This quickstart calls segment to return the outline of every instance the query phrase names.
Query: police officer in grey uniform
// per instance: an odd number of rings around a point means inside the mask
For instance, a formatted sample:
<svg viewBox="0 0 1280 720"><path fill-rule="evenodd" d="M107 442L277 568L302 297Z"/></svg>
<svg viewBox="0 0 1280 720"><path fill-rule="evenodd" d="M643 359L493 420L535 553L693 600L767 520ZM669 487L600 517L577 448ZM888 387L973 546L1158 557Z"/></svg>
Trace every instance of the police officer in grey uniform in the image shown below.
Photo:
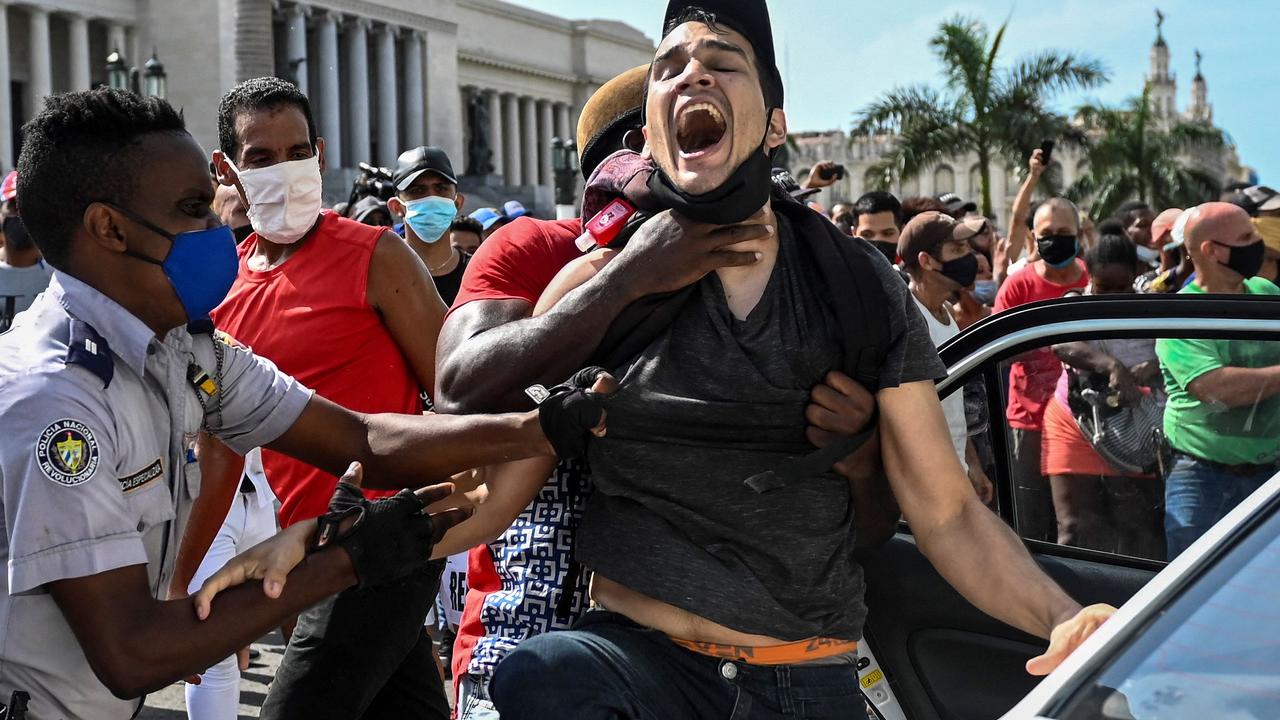
<svg viewBox="0 0 1280 720"><path fill-rule="evenodd" d="M272 447L340 475L354 459L367 470L371 487L414 487L492 462L554 453L535 413L472 417L356 415L325 401L250 352L216 341L206 317L233 282L237 267L234 238L208 209L214 193L203 151L185 129L181 115L164 101L104 88L49 98L44 111L26 126L19 167L21 208L27 227L56 271L48 291L0 337L0 485L4 528L0 553L8 569L0 602L0 703L15 689L31 693L29 718L131 718L145 693L212 665L306 607L353 584L373 585L402 576L423 562L444 532L467 515L449 509L451 486L439 485L369 504L352 485L340 485L329 516L279 534L236 562L241 579L264 580L220 593L210 612L194 612L191 600L162 601L185 518L201 486L193 443L202 429L243 454L255 446ZM592 428L589 404L562 415ZM358 481L361 466L352 464L344 481Z"/></svg>

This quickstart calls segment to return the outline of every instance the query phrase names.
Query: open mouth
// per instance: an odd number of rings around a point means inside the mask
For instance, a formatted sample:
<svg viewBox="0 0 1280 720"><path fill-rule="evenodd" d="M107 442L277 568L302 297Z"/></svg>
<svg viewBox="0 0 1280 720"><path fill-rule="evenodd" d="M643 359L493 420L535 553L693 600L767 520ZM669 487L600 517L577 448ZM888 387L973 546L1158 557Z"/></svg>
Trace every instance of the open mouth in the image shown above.
<svg viewBox="0 0 1280 720"><path fill-rule="evenodd" d="M717 146L723 139L727 131L727 124L723 115L718 108L707 102L695 102L683 109L677 118L676 131L676 140L682 154L686 157L698 156Z"/></svg>

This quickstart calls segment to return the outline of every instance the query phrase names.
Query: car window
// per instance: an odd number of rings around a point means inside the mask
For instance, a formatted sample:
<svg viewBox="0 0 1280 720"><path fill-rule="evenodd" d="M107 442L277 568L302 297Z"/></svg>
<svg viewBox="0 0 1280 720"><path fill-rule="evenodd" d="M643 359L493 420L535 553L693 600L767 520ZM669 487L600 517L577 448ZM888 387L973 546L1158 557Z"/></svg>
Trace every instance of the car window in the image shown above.
<svg viewBox="0 0 1280 720"><path fill-rule="evenodd" d="M993 424L1002 420L1013 526L1023 538L1158 561L1175 557L1280 468L1280 385L1266 382L1267 373L1280 366L1280 342L1173 337L1159 339L1117 338L1048 344L1027 351L998 365L997 376L1004 395L991 411Z"/></svg>
<svg viewBox="0 0 1280 720"><path fill-rule="evenodd" d="M1280 626L1280 530L1280 514L1274 513L1137 634L1135 640L1111 660L1098 674L1046 716L1062 720L1201 720L1208 717L1235 720L1270 720L1280 716L1280 638L1274 630Z"/></svg>

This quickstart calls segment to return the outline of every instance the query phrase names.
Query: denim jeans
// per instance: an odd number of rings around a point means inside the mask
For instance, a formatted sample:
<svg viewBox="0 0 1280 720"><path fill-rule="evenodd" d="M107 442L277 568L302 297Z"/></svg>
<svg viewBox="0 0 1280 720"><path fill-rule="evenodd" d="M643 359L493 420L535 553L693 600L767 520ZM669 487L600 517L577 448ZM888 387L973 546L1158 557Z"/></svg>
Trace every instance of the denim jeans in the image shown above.
<svg viewBox="0 0 1280 720"><path fill-rule="evenodd" d="M1217 468L1195 458L1179 454L1166 483L1166 504L1165 527L1170 561L1178 556L1232 509L1277 473L1275 468L1269 468L1250 475L1241 475Z"/></svg>
<svg viewBox="0 0 1280 720"><path fill-rule="evenodd" d="M799 720L850 720L866 718L866 707L860 691L855 660L821 665L758 666L701 655L677 646L661 632L640 626L615 613L591 611L574 630L544 634L525 641L499 665L489 691L503 720L570 718L577 720L680 720L684 719L745 720L792 718Z"/></svg>
<svg viewBox="0 0 1280 720"><path fill-rule="evenodd" d="M316 718L340 718L354 720L449 719L450 711L430 639L422 626L438 592L443 561L432 562L403 579L373 588L351 588L308 609L300 617L260 713L265 720L310 720Z"/></svg>
<svg viewBox="0 0 1280 720"><path fill-rule="evenodd" d="M488 694L488 678L480 676L469 674L460 678L458 685L456 706L457 720L499 720L500 716Z"/></svg>

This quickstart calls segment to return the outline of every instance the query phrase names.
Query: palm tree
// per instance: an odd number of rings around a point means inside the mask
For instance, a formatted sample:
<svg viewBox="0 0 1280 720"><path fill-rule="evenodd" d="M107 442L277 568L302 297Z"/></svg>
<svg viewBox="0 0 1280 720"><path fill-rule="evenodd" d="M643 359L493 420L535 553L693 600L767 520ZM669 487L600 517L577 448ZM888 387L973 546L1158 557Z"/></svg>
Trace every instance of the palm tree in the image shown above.
<svg viewBox="0 0 1280 720"><path fill-rule="evenodd" d="M982 22L958 16L942 25L930 44L944 68L945 88L939 91L927 86L897 88L882 96L858 114L854 132L855 140L885 133L896 135L892 149L870 170L887 182L913 178L943 159L971 152L976 153L981 177L983 214L992 214L990 162L1000 158L1011 166L1020 167L1045 138L1078 145L1084 139L1063 117L1050 111L1044 103L1057 92L1095 87L1107 80L1107 72L1098 61L1071 53L1046 50L1023 59L1006 69L997 69L996 63L1009 21L1001 25L993 39Z"/></svg>
<svg viewBox="0 0 1280 720"><path fill-rule="evenodd" d="M1173 120L1163 123L1153 116L1148 90L1117 109L1094 105L1083 106L1076 115L1088 135L1088 171L1077 180L1066 194L1074 200L1091 200L1091 216L1098 219L1108 216L1125 201L1138 198L1154 207L1187 207L1218 197L1222 184L1212 174L1187 162L1193 155L1221 150L1229 141L1222 131L1207 123Z"/></svg>

